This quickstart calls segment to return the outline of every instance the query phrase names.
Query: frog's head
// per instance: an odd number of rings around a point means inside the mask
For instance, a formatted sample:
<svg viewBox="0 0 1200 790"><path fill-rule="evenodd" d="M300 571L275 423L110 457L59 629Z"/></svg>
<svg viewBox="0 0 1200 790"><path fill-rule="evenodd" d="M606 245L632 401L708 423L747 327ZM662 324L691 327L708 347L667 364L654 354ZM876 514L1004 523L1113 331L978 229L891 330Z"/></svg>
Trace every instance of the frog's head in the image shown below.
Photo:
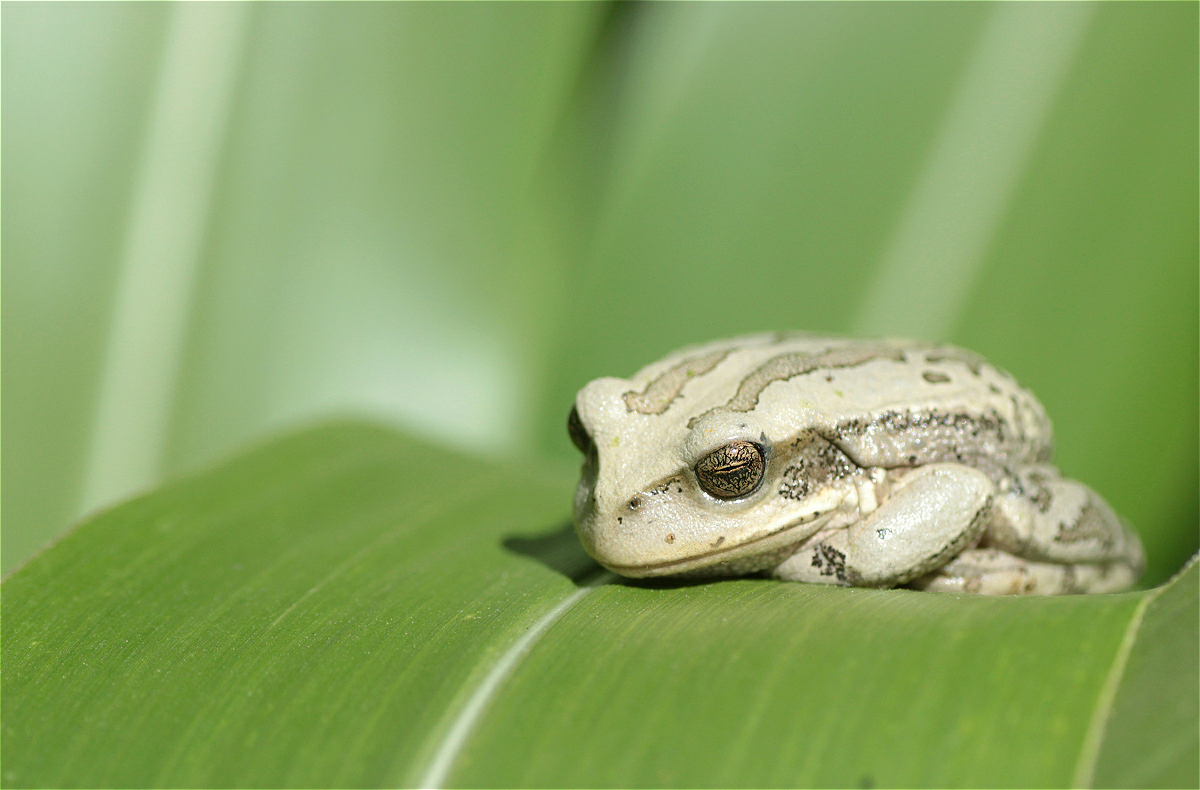
<svg viewBox="0 0 1200 790"><path fill-rule="evenodd" d="M723 375L710 377L686 368L670 388L656 392L655 386L681 367L651 366L631 379L605 378L593 381L580 391L568 419L568 433L585 457L573 505L577 532L588 553L609 569L625 576L640 577L696 572L719 575L750 572L776 566L801 541L816 532L842 502L844 487L814 484L815 477L830 482L833 472L814 468L823 463L814 448L831 447L812 430L795 430L805 422L804 405L737 411L723 408L742 377L736 368L755 365L756 357L740 361L726 351L720 354Z"/></svg>

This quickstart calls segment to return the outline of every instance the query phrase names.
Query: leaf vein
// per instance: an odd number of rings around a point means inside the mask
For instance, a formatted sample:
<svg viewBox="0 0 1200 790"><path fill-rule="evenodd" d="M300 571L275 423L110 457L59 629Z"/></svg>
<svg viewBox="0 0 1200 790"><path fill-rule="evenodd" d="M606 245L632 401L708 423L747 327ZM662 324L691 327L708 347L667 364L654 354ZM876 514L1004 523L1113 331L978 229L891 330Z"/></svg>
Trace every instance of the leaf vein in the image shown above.
<svg viewBox="0 0 1200 790"><path fill-rule="evenodd" d="M1079 756L1071 783L1071 788L1082 788L1091 787L1099 754L1118 689L1146 612L1149 606L1170 584L1165 584L1150 591L1141 598L1131 617L1100 691L1081 746Z"/></svg>
<svg viewBox="0 0 1200 790"><path fill-rule="evenodd" d="M591 576L585 584L561 601L532 624L504 653L488 672L455 717L442 741L417 785L422 788L437 788L443 785L452 766L488 705L495 696L502 684L545 632L584 597L611 578L614 574L604 571Z"/></svg>

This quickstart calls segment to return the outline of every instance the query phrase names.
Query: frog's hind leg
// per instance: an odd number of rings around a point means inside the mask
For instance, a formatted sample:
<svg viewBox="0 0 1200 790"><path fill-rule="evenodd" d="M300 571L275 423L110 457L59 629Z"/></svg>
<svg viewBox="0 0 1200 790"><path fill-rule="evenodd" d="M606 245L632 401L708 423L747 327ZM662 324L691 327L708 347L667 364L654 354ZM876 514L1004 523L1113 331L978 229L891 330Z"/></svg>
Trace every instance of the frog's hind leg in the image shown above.
<svg viewBox="0 0 1200 790"><path fill-rule="evenodd" d="M908 585L918 589L1000 595L1045 595L1114 592L1130 589L1144 569L1144 556L1137 536L1092 489L1076 481L1062 478L1053 466L1030 464L1000 484L988 525L977 547L964 551L949 563Z"/></svg>
<svg viewBox="0 0 1200 790"><path fill-rule="evenodd" d="M912 582L908 586L919 590L997 595L1051 595L1112 592L1128 589L1137 578L1137 569L1125 562L1060 564L1029 560L998 549L967 549L943 567Z"/></svg>
<svg viewBox="0 0 1200 790"><path fill-rule="evenodd" d="M980 544L980 548L994 548L1034 562L1067 565L1124 565L1132 576L1130 584L1139 576L1144 566L1144 557L1138 537L1093 490L1076 481L1062 478L1054 467L1046 465L1031 465L1021 469L1009 479L1002 481L990 522Z"/></svg>

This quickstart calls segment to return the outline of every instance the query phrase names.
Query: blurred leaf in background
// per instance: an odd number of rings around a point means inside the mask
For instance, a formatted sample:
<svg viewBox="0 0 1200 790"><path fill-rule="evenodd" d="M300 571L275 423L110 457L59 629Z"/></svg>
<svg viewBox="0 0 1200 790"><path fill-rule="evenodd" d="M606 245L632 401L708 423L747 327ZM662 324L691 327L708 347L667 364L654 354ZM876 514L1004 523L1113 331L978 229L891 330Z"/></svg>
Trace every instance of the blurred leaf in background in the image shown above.
<svg viewBox="0 0 1200 790"><path fill-rule="evenodd" d="M2 82L2 219L0 256L3 260L2 333L3 353L3 494L0 515L4 569L10 569L78 517L113 293L146 114L169 15L168 7L117 4L64 7L30 4L0 8L0 78Z"/></svg>
<svg viewBox="0 0 1200 790"><path fill-rule="evenodd" d="M1195 7L1190 4L720 4L135 6L10 5L4 9L4 273L5 427L4 567L11 568L82 513L219 457L258 435L331 411L370 413L459 446L494 455L570 457L560 424L576 388L595 375L624 375L681 344L770 328L919 335L969 345L1008 369L1043 398L1057 426L1062 468L1101 490L1146 536L1153 584L1178 567L1196 545L1197 324Z"/></svg>
<svg viewBox="0 0 1200 790"><path fill-rule="evenodd" d="M35 4L4 8L4 155L4 341L6 358L4 564L10 569L80 515L180 471L211 461L256 436L327 411L359 411L406 423L420 433L493 454L529 453L534 389L562 301L563 256L535 189L549 139L554 135L602 6L581 5L214 5L73 7ZM178 189L182 172L198 189ZM200 153L212 172L196 172Z"/></svg>
<svg viewBox="0 0 1200 790"><path fill-rule="evenodd" d="M555 495L567 513L573 452L562 426L576 389L595 375L626 375L679 345L765 329L913 335L962 344L1004 366L1043 400L1055 424L1060 468L1097 489L1140 530L1149 555L1145 586L1162 584L1197 550L1198 317L1197 8L1196 3L382 4L4 4L0 8L4 406L2 559L7 574L83 516L241 451L248 443L330 414L359 414L507 466L540 463L539 516L506 526L504 535L548 528ZM74 549L52 550L6 583L5 604L50 570L63 601L84 593L98 573L117 578L149 544L136 543L136 503L123 515L89 521ZM477 571L495 576L499 598L537 588L497 633L474 630L437 648L482 662L462 669L470 679L553 599L562 578L520 574L489 542ZM650 603L624 586L596 625L615 640L664 605L717 641L730 635L696 611L733 604L743 588L716 584ZM269 492L221 472L215 477L243 517ZM260 545L276 521L251 518L211 557ZM297 601L285 572L260 590L269 622ZM236 584L189 613L229 627ZM447 547L472 546L479 523L455 516L442 523ZM442 496L416 465L391 483L414 498ZM167 498L205 541L204 497ZM768 610L806 592L744 583ZM462 613L467 587L433 605L431 624ZM1118 777L1127 738L1094 763L1099 776ZM337 597L316 610L319 622L341 623L353 607ZM611 777L649 784L653 758ZM794 777L855 782L812 762ZM344 491L327 512L344 516L356 506ZM1065 716L1053 732L1083 732L1079 716ZM548 774L513 772L514 783L545 782ZM1029 767L1034 785L1067 780ZM435 546L449 576L467 571ZM403 611L414 591L380 599ZM1173 653L1154 642L1145 667ZM1130 676L1154 687L1163 669ZM719 662L676 669L733 671ZM49 614L22 627L51 628ZM188 547L166 540L166 558ZM204 757L179 752L176 767ZM288 474L286 456L267 467Z"/></svg>

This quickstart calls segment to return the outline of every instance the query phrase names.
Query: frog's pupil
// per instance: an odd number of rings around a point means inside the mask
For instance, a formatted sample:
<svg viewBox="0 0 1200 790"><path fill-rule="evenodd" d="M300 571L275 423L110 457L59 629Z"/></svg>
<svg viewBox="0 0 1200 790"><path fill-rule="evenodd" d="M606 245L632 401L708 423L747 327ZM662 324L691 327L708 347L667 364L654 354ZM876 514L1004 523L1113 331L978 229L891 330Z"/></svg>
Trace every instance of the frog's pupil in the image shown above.
<svg viewBox="0 0 1200 790"><path fill-rule="evenodd" d="M586 454L589 450L591 446L591 440L589 435L583 425L576 408L574 406L569 414L567 422L567 430L572 442L582 453Z"/></svg>

